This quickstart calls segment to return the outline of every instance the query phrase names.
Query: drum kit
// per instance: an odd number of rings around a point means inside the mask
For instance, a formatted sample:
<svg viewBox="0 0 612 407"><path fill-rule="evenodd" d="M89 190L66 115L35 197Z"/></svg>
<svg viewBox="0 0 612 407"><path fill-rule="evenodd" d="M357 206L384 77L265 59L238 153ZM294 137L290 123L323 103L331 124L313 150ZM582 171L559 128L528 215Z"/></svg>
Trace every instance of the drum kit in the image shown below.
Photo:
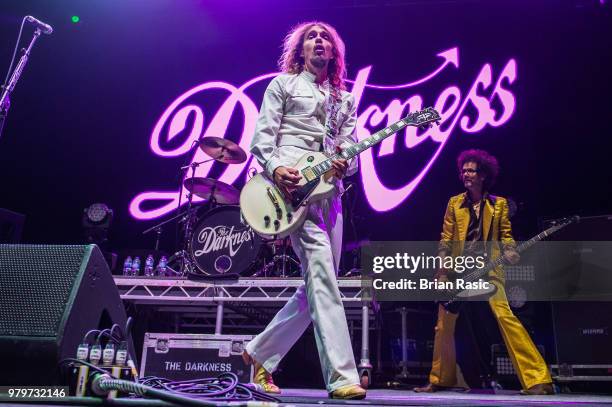
<svg viewBox="0 0 612 407"><path fill-rule="evenodd" d="M198 146L210 159L180 167L182 171L191 170L191 175L182 181L182 188L188 191L185 211L143 232L145 234L153 231L157 232L156 250L158 249L162 226L177 219L183 225L180 244L181 250L169 259L169 265L176 275L196 277L222 278L243 276L262 277L282 277L300 275L300 265L291 248L289 238L274 240L265 240L254 232L251 227L242 220L239 205L240 190L223 182L212 178L195 177L195 170L200 165L213 160L225 164L240 164L247 160L246 152L235 143L227 139L215 137L204 137L197 142ZM203 205L197 207L193 196L201 197ZM177 212L180 212L181 202L179 201Z"/></svg>

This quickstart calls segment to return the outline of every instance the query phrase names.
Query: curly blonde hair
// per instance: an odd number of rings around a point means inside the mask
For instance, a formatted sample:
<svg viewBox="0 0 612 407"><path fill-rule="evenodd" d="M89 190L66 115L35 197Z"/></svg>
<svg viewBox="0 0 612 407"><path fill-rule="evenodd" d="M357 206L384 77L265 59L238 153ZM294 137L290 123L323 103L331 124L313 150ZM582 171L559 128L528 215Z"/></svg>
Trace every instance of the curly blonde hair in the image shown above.
<svg viewBox="0 0 612 407"><path fill-rule="evenodd" d="M286 36L283 43L283 52L278 61L279 69L283 72L295 74L301 73L304 69L304 58L300 56L303 49L304 39L309 30L314 26L319 26L326 30L330 36L330 39L333 46L333 58L329 61L328 68L328 78L332 86L338 89L345 90L346 67L345 60L345 44L333 26L323 22L317 21L312 21L299 24L293 27Z"/></svg>

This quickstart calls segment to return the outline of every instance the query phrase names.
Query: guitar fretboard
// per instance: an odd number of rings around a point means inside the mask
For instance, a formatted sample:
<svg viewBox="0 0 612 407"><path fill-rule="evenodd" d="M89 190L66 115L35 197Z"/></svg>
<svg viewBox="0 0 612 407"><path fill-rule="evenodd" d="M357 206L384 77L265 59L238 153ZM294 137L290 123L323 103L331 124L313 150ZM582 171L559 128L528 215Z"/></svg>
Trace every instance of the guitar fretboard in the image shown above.
<svg viewBox="0 0 612 407"><path fill-rule="evenodd" d="M564 223L551 227L540 233L527 241L523 242L516 247L516 251L520 253L525 250L552 234L566 226L571 222L564 222ZM502 254L493 261L489 262L488 266L484 268L472 273L466 277L465 281L475 281L480 278L484 276L491 270L501 265L505 260Z"/></svg>
<svg viewBox="0 0 612 407"><path fill-rule="evenodd" d="M343 159L348 160L358 155L362 152L372 147L388 137L396 133L406 127L410 123L403 119L375 133L369 137L344 149L341 153L334 154L326 160L312 167L311 168L317 178L332 168L332 160Z"/></svg>

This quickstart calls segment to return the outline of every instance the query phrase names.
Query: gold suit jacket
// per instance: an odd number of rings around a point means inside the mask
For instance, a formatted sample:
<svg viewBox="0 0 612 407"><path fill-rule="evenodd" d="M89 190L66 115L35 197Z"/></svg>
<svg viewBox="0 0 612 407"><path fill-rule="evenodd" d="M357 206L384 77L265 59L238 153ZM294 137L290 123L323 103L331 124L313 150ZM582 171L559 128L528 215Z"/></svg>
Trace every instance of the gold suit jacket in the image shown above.
<svg viewBox="0 0 612 407"><path fill-rule="evenodd" d="M512 234L511 225L508 214L508 204L506 198L485 194L484 198L485 202L482 215L482 234L485 247L489 252L493 259L497 258L502 250L517 247ZM445 251L453 256L462 255L470 219L469 205L466 201L467 197L467 191L450 198L445 214L439 246L439 251ZM503 281L504 279L502 266L489 274Z"/></svg>

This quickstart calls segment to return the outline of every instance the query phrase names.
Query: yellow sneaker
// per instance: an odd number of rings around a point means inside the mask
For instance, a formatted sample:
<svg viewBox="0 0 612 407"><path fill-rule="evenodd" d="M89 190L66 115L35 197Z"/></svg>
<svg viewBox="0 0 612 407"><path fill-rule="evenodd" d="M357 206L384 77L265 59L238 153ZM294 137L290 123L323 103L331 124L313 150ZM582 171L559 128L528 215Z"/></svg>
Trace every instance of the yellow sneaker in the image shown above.
<svg viewBox="0 0 612 407"><path fill-rule="evenodd" d="M280 388L274 384L272 374L266 371L263 366L256 362L245 350L242 355L243 360L246 365L250 365L253 364L255 372L254 374L253 383L259 386L264 392L269 393L276 394L280 394L281 392Z"/></svg>
<svg viewBox="0 0 612 407"><path fill-rule="evenodd" d="M255 372L253 382L261 387L264 392L269 393L276 394L280 394L281 392L280 388L274 384L272 374L266 371L262 365L255 364Z"/></svg>
<svg viewBox="0 0 612 407"><path fill-rule="evenodd" d="M335 399L354 400L358 400L366 398L366 390L360 386L355 384L356 385L352 385L344 386L340 388L335 390L329 394L330 398Z"/></svg>

